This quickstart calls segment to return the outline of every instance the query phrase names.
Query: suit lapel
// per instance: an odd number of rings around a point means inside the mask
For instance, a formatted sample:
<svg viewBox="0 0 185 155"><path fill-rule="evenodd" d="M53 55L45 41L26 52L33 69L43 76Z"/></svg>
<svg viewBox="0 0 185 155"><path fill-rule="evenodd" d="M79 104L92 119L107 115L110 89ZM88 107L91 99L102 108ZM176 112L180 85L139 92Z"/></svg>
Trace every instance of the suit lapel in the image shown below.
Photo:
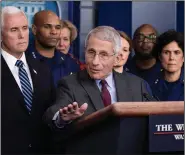
<svg viewBox="0 0 185 155"><path fill-rule="evenodd" d="M9 68L2 55L1 57L1 61L2 75L1 73L2 79L2 88L4 84L4 87L6 87L6 89L11 90L10 94L13 93L13 95L11 95L16 97L15 99L15 103L19 103L26 113L28 114L28 112L25 106L24 97L16 81Z"/></svg>
<svg viewBox="0 0 185 155"><path fill-rule="evenodd" d="M126 72L120 73L113 71L113 74L115 82L116 92L117 96L117 100L118 102L122 102L126 101L124 102L132 101L133 99L131 93L132 95L131 91L131 87L130 89L129 83L127 79L128 78L126 74L124 73Z"/></svg>
<svg viewBox="0 0 185 155"><path fill-rule="evenodd" d="M37 79L39 72L38 73L38 68L35 63L33 59L27 56L28 57L26 57L30 72L32 80L33 86L33 96L32 107L32 111L34 109L35 105L36 98L37 94L37 90L38 84L37 83Z"/></svg>
<svg viewBox="0 0 185 155"><path fill-rule="evenodd" d="M28 58L27 57L27 61L29 68L32 80L34 90L35 90L36 82L37 73L37 69L38 68L34 67L34 62L33 62Z"/></svg>
<svg viewBox="0 0 185 155"><path fill-rule="evenodd" d="M80 79L82 87L85 89L91 100L96 110L98 110L104 108L104 106L101 95L100 91L95 82L95 81L90 78L86 70L85 70L81 72L80 73Z"/></svg>
<svg viewBox="0 0 185 155"><path fill-rule="evenodd" d="M104 105L102 99L101 94L98 87L97 86L94 80L91 79L88 74L86 70L82 72L80 72L80 78L81 84L84 88L89 96L97 111L98 110L104 108ZM131 91L132 91L129 85L127 78L128 78L126 74L124 73L121 74L114 71L113 70L113 74L115 83L117 97L117 101L120 102L125 102L132 101L133 99Z"/></svg>

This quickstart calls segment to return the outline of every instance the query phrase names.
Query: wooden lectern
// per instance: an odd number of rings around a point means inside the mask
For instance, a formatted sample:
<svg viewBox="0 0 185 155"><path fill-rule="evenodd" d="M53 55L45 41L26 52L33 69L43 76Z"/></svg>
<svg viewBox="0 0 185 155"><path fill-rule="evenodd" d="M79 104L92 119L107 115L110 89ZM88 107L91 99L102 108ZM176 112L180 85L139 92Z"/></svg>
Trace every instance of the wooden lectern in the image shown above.
<svg viewBox="0 0 185 155"><path fill-rule="evenodd" d="M118 154L122 155L133 154L141 154L148 153L149 144L148 135L148 116L153 115L172 115L170 114L183 115L184 113L184 102L118 102L98 111L80 119L77 122L73 123L73 128L70 132L69 136L62 142L66 144L66 153L69 154Z"/></svg>

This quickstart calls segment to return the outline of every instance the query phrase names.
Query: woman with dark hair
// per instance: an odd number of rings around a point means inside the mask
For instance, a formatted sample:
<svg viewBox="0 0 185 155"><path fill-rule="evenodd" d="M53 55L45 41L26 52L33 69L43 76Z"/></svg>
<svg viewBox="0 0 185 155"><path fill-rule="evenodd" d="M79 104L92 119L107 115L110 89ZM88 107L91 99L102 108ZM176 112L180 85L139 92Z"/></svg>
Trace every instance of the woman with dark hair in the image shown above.
<svg viewBox="0 0 185 155"><path fill-rule="evenodd" d="M160 61L163 68L163 69L153 85L151 86L153 93L159 100L164 101L184 101L184 50L184 35L181 33L174 30L168 30L168 31L162 34L158 37L155 49L156 50L158 51L158 56Z"/></svg>

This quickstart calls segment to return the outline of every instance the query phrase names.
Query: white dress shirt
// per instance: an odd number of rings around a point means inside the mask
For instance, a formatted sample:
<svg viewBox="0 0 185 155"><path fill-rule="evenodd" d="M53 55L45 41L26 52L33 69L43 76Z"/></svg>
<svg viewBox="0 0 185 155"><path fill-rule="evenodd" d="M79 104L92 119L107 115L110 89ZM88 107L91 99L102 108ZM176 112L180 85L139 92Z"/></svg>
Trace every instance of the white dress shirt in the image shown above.
<svg viewBox="0 0 185 155"><path fill-rule="evenodd" d="M17 83L21 91L22 91L21 85L18 72L19 70L19 69L16 65L15 67L16 62L18 59L13 56L7 52L2 49L1 50L2 55L6 62L9 68ZM30 81L32 89L33 91L33 85L31 76L30 72L29 67L26 60L25 54L24 51L20 59L19 60L21 60L24 64L23 66L26 71L28 75L28 77Z"/></svg>
<svg viewBox="0 0 185 155"><path fill-rule="evenodd" d="M105 79L107 83L107 88L111 96L111 103L113 103L117 102L117 98L115 84L113 76L113 73L112 73L106 78ZM101 91L102 87L101 83L99 82L102 80L96 80L96 83L100 91Z"/></svg>

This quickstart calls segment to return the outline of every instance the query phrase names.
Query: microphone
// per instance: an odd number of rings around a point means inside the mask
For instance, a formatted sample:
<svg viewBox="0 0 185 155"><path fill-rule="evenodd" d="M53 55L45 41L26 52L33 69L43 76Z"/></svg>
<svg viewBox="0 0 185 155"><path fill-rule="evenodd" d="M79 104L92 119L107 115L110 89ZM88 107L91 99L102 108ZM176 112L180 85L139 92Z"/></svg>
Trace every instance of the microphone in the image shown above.
<svg viewBox="0 0 185 155"><path fill-rule="evenodd" d="M159 100L156 96L152 96L147 93L143 93L143 97L147 100L145 101L159 101Z"/></svg>

